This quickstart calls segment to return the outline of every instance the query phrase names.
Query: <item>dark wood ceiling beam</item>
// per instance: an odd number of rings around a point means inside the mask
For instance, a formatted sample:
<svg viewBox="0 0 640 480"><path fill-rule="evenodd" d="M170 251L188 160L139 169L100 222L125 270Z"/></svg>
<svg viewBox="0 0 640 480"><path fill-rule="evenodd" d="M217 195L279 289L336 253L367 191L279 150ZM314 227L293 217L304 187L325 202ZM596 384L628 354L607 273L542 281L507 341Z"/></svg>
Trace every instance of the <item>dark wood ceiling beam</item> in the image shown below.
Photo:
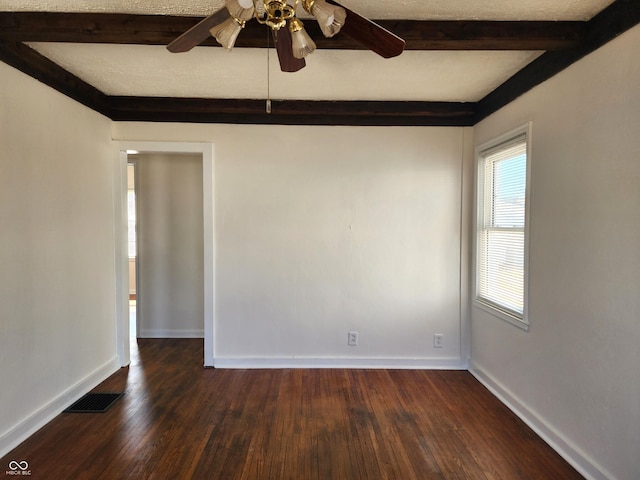
<svg viewBox="0 0 640 480"><path fill-rule="evenodd" d="M0 39L27 42L65 42L166 45L203 18L197 17L88 13L52 13L0 12ZM379 20L379 24L406 40L406 50L558 50L576 47L584 38L586 22L510 21L443 21ZM339 35L327 40L321 33L315 21L307 20L304 26L320 48L335 49L363 49L364 47L346 35ZM267 46L267 37L264 26L253 21L248 23L236 42L237 47L263 48ZM201 45L218 46L214 39L209 38Z"/></svg>
<svg viewBox="0 0 640 480"><path fill-rule="evenodd" d="M266 114L264 100L222 100L107 96L22 43L26 41L50 41L103 43L166 44L199 21L199 18L102 14L0 13L0 59L85 105L116 120L210 123L236 123L318 125L365 125L468 126L474 124L640 22L640 3L636 0L617 0L589 22L430 22L388 21L378 23L407 38L407 49L542 49L548 51L478 103L416 102L341 102L319 101L272 101L272 114ZM237 46L265 46L267 37L260 25L246 29ZM314 22L307 22L310 33L316 37L321 48L353 48L344 37L322 40Z"/></svg>
<svg viewBox="0 0 640 480"><path fill-rule="evenodd" d="M378 22L383 26L406 40L406 49L411 50L543 50L547 51L573 48L581 43L586 32L586 22L519 21L416 21L408 20L398 21L393 20Z"/></svg>
<svg viewBox="0 0 640 480"><path fill-rule="evenodd" d="M0 12L0 39L19 41L97 43L132 44L149 44L160 45L167 44L203 18L197 17L117 14L105 13L63 13L41 12Z"/></svg>
<svg viewBox="0 0 640 480"><path fill-rule="evenodd" d="M86 106L105 115L109 116L108 97L97 89L64 69L31 48L19 42L0 41L0 60L77 101Z"/></svg>
<svg viewBox="0 0 640 480"><path fill-rule="evenodd" d="M471 103L440 102L324 101L272 100L271 105L272 109L271 113L266 113L266 100L179 98L132 97L110 97L111 118L116 121L140 121L163 122L266 124L305 125L428 126L471 126L475 112L475 104Z"/></svg>
<svg viewBox="0 0 640 480"><path fill-rule="evenodd" d="M588 22L585 39L578 47L563 52L547 52L526 66L495 90L489 94L478 103L477 110L476 123L490 115L536 86L549 79L569 66L602 46L624 32L640 23L640 0L617 0Z"/></svg>

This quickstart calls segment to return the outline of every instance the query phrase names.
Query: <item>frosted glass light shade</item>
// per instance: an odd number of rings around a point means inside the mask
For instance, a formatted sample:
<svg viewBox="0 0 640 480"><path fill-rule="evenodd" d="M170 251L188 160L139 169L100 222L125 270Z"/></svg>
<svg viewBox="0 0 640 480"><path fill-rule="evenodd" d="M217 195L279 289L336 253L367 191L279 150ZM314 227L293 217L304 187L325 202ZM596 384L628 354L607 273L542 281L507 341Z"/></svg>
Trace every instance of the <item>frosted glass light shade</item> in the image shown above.
<svg viewBox="0 0 640 480"><path fill-rule="evenodd" d="M231 16L243 21L249 20L253 17L254 13L254 8L252 0L226 0L226 7L229 12Z"/></svg>
<svg viewBox="0 0 640 480"><path fill-rule="evenodd" d="M290 24L293 54L295 58L301 59L314 52L316 48L316 44L307 33L304 28L302 22L296 19L293 19Z"/></svg>
<svg viewBox="0 0 640 480"><path fill-rule="evenodd" d="M242 29L242 26L235 18L231 17L209 30L211 34L224 48L230 50L232 49L239 34Z"/></svg>
<svg viewBox="0 0 640 480"><path fill-rule="evenodd" d="M346 19L346 11L341 7L328 4L323 0L315 0L312 5L309 13L310 13L314 16L318 23L324 36L330 38L339 32Z"/></svg>

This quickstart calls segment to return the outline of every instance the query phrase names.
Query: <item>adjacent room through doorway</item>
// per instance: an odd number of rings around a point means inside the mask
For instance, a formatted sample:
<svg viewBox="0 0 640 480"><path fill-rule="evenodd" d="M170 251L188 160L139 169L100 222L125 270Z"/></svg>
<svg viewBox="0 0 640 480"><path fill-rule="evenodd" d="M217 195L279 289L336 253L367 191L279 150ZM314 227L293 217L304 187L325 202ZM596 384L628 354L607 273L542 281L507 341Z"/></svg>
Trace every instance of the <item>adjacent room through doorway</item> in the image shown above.
<svg viewBox="0 0 640 480"><path fill-rule="evenodd" d="M138 338L200 338L204 337L203 209L202 168L202 155L195 153L141 153L127 156L134 164L134 188L132 192L128 174L128 201L136 206L129 208L129 233L130 301L135 298L135 314L136 334Z"/></svg>

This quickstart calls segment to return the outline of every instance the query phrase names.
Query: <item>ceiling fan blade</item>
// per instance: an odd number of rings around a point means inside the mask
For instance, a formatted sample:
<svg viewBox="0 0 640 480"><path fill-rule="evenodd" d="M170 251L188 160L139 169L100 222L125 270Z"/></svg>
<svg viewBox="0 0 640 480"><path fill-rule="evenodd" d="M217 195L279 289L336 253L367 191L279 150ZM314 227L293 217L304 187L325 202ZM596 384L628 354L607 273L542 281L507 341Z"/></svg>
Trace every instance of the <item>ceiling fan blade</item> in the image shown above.
<svg viewBox="0 0 640 480"><path fill-rule="evenodd" d="M166 48L173 53L178 53L187 52L199 44L210 36L210 29L226 20L230 15L227 9L224 6L222 9L204 19L175 39Z"/></svg>
<svg viewBox="0 0 640 480"><path fill-rule="evenodd" d="M305 60L296 58L293 54L291 33L286 25L285 27L281 28L273 33L281 71L286 72L297 72L306 66Z"/></svg>
<svg viewBox="0 0 640 480"><path fill-rule="evenodd" d="M332 0L328 0L328 2L341 7L345 9L347 13L346 19L341 31L371 50L385 58L391 58L399 55L403 52L405 45L405 41L401 38L372 21L367 19L352 11L337 2Z"/></svg>

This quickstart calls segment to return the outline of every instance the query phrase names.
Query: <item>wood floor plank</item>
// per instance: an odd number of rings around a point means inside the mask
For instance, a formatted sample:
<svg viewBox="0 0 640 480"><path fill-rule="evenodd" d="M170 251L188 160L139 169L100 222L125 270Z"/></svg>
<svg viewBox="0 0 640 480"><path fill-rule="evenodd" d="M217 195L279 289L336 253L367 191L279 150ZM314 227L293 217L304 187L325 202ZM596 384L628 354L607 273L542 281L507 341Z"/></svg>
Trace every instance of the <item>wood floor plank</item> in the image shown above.
<svg viewBox="0 0 640 480"><path fill-rule="evenodd" d="M33 478L140 479L301 480L463 479L467 480L580 479L580 475L466 371L308 369L232 370L203 369L203 340L146 340L132 346L133 362L102 383L95 391L125 391L125 395L105 414L61 414L0 461L7 465L11 460L28 461Z"/></svg>

